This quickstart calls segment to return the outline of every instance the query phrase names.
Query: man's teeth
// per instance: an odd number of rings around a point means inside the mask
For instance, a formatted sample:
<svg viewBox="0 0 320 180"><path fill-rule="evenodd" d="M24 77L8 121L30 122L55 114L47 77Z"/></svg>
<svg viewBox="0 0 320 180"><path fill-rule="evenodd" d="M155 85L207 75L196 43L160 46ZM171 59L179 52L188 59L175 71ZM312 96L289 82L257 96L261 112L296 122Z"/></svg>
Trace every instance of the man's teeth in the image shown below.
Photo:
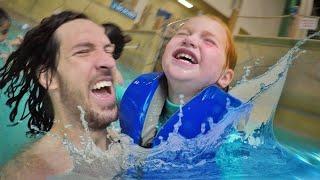
<svg viewBox="0 0 320 180"><path fill-rule="evenodd" d="M180 59L189 60L187 61L195 62L192 56L189 55L184 53L181 53L177 55L177 58Z"/></svg>
<svg viewBox="0 0 320 180"><path fill-rule="evenodd" d="M94 89L96 90L99 89L112 86L112 82L110 81L99 81L101 82L96 83L93 88Z"/></svg>

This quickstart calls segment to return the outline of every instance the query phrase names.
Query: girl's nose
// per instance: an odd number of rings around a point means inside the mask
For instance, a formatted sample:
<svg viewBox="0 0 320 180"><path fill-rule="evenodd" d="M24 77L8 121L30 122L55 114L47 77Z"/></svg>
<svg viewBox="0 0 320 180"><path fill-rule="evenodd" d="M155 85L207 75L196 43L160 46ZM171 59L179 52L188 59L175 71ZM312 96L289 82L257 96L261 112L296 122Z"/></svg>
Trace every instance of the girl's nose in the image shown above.
<svg viewBox="0 0 320 180"><path fill-rule="evenodd" d="M185 37L182 43L184 43L182 44L188 47L196 48L197 46L195 39L192 35L189 35Z"/></svg>

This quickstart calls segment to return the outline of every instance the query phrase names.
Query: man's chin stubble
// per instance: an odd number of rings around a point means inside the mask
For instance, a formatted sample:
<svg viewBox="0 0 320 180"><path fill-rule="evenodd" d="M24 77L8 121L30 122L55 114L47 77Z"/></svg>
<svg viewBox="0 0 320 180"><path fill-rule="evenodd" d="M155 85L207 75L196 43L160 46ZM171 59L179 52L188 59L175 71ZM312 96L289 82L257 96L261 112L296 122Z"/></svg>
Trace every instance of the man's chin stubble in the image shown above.
<svg viewBox="0 0 320 180"><path fill-rule="evenodd" d="M106 115L99 115L99 113L93 112L89 113L87 117L88 123L88 127L91 129L95 130L99 130L106 129L111 123L117 119L117 113L114 112L115 111L117 112L117 109L114 109Z"/></svg>

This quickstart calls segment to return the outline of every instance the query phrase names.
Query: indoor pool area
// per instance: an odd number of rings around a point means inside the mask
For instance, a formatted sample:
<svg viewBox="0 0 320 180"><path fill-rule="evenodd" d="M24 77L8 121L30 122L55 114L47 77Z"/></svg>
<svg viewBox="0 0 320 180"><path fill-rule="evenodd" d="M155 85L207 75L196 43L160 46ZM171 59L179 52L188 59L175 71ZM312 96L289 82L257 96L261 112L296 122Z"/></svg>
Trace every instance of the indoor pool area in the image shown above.
<svg viewBox="0 0 320 180"><path fill-rule="evenodd" d="M117 143L108 146L104 152L90 136L86 113L79 104L74 104L79 110L77 116L84 133L79 137L82 149L66 135L59 138L70 155L73 168L46 177L45 179L319 179L320 175L320 58L320 36L319 25L313 30L299 29L293 30L296 16L285 16L293 8L298 8L300 13L307 12L307 7L312 8L312 14L299 14L299 18L304 17L319 19L319 2L312 1L313 7L305 1L284 0L267 2L247 0L235 0L228 3L217 0L188 0L194 6L187 9L176 1L169 2L138 0L134 1L92 0L75 1L71 0L37 1L0 0L0 7L6 10L11 18L11 25L7 39L0 43L0 54L9 54L20 47L9 44L17 37L23 37L39 23L42 18L68 10L84 12L98 24L111 22L119 25L125 35L130 36L131 41L125 45L120 58L116 60L116 65L124 80L122 87L127 90L123 97L128 96L129 88L142 84L146 87L132 92L136 98L149 93L149 88L154 85L140 78L142 74L164 71L162 62L167 45L178 30L185 25L192 16L200 14L213 14L221 19L231 28L238 29L232 33L237 54L237 62L226 102L222 106L225 111L218 122L210 116L201 125L198 135L188 138L178 129L184 127L183 118L192 117L189 121L198 121L203 113L197 110L191 111L192 107L185 107L184 96L179 96L180 102L176 112L177 116L168 135L160 136L156 145L145 147L123 128L123 117L131 118L148 116L159 112L147 111L149 104L140 104L131 100L127 102L131 106L124 106L125 101L117 102L119 113L115 122L105 128L119 133ZM27 119L19 121L18 117L26 116L30 109L23 106L29 103L28 98L31 91L26 92L21 99L17 112L16 121L10 122L10 114L13 108L6 105L8 98L5 91L8 86L0 90L0 179L2 179L2 167L13 160L19 162L18 155L37 144L48 134L54 138L59 135L47 132L31 137L27 136L30 126ZM250 4L255 3L256 7L275 8L269 14L265 11L252 17L247 17L245 12L254 13ZM137 14L134 18L130 16L130 8L126 9L126 4L134 3ZM238 98L242 104L234 108L231 96ZM207 93L198 102L204 102L208 95L213 99L216 95ZM132 113L130 108L142 109L139 115ZM0 59L0 67L6 67L3 55ZM149 101L151 108L157 108L151 104L155 102L152 97ZM128 124L136 127L141 121ZM191 129L199 126L192 124L187 127ZM211 107L197 105L204 110ZM64 126L67 131L71 123ZM15 94L22 88L16 88ZM189 116L190 111L196 113ZM123 106L127 109L122 113ZM159 75L151 77L157 79ZM143 121L142 128L146 128Z"/></svg>

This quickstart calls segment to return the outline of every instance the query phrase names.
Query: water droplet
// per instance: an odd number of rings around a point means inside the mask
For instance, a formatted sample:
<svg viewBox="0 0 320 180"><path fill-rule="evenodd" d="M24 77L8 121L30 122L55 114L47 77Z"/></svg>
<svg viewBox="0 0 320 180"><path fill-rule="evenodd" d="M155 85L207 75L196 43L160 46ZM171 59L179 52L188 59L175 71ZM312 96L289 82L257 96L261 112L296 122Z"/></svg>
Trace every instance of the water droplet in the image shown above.
<svg viewBox="0 0 320 180"><path fill-rule="evenodd" d="M260 83L260 92L264 91L265 89L266 91L266 85L264 83Z"/></svg>
<svg viewBox="0 0 320 180"><path fill-rule="evenodd" d="M201 133L204 134L206 128L204 127L206 127L205 123L202 123L201 126Z"/></svg>

